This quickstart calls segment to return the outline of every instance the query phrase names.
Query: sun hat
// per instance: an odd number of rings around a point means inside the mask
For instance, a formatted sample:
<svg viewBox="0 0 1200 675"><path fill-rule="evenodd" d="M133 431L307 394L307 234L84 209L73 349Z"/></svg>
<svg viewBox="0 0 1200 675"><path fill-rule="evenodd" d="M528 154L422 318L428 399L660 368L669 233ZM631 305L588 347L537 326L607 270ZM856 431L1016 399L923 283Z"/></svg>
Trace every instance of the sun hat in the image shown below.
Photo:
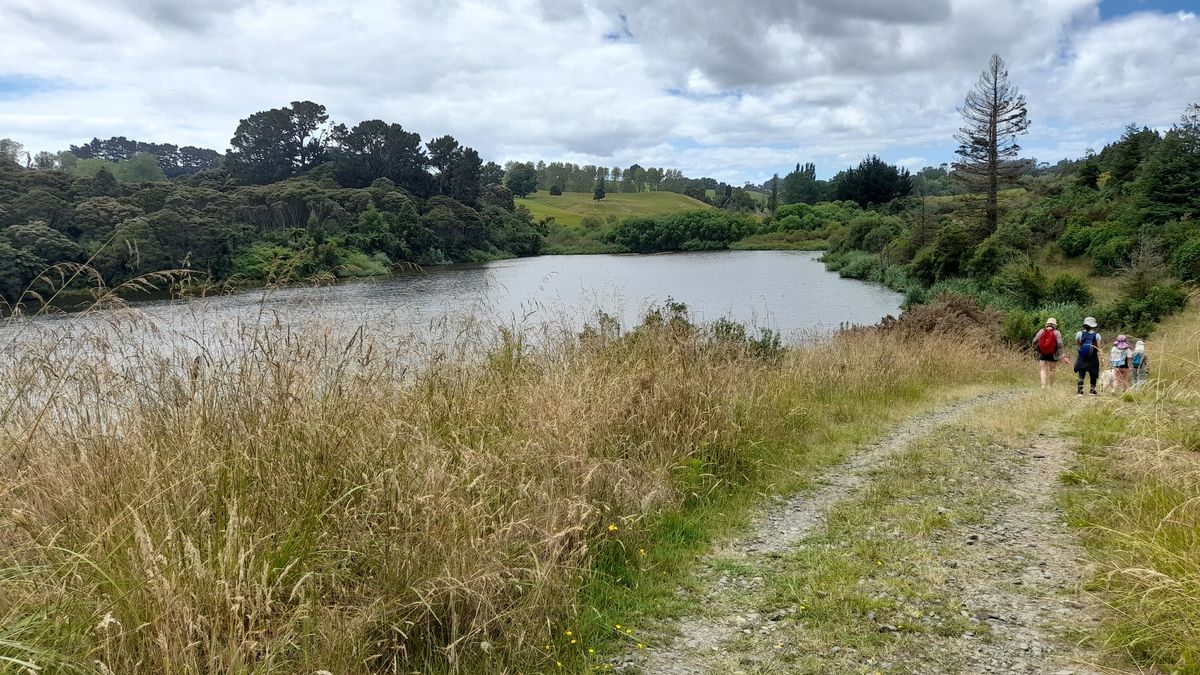
<svg viewBox="0 0 1200 675"><path fill-rule="evenodd" d="M1097 328L1097 323L1095 317L1088 317L1084 319L1083 324L1086 327L1093 328Z"/></svg>
<svg viewBox="0 0 1200 675"><path fill-rule="evenodd" d="M1140 340L1139 339L1136 343L1135 347L1135 351L1144 351L1145 349L1145 345L1144 341Z"/></svg>
<svg viewBox="0 0 1200 675"><path fill-rule="evenodd" d="M1119 335L1116 340L1115 345L1118 349L1129 349L1129 344L1127 340L1127 336L1123 335Z"/></svg>
<svg viewBox="0 0 1200 675"><path fill-rule="evenodd" d="M1046 320L1046 325L1051 326L1055 326L1056 328L1058 323L1055 318L1051 317Z"/></svg>

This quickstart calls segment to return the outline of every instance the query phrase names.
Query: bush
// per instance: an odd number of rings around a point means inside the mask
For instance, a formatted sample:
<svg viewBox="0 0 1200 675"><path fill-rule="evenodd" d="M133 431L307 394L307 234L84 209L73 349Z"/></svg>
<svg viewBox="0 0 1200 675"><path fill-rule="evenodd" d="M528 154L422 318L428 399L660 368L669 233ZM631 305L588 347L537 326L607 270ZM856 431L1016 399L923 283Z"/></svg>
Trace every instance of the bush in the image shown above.
<svg viewBox="0 0 1200 675"><path fill-rule="evenodd" d="M1068 273L1055 277L1050 283L1046 293L1046 299L1051 302L1058 303L1090 304L1094 298L1086 282L1076 275Z"/></svg>
<svg viewBox="0 0 1200 675"><path fill-rule="evenodd" d="M1155 324L1166 317L1179 311L1186 306L1188 295L1185 289L1177 285L1155 285L1143 294L1127 295L1098 313L1097 317L1104 327L1111 326L1113 330L1122 329L1126 333L1145 337L1151 333Z"/></svg>
<svg viewBox="0 0 1200 675"><path fill-rule="evenodd" d="M1095 272L1102 274L1111 273L1117 271L1127 263L1131 252L1135 244L1135 239L1128 236L1116 236L1105 240L1101 243L1095 243L1087 250L1092 259L1092 265Z"/></svg>
<svg viewBox="0 0 1200 675"><path fill-rule="evenodd" d="M552 185L549 190L549 194L552 196L561 196L562 192L561 188L557 185Z"/></svg>
<svg viewBox="0 0 1200 675"><path fill-rule="evenodd" d="M1200 283L1200 236L1188 241L1174 251L1172 258L1174 272L1181 280Z"/></svg>
<svg viewBox="0 0 1200 675"><path fill-rule="evenodd" d="M1037 265L1025 263L1012 263L1005 266L992 282L996 289L1012 299L1019 305L1026 308L1035 308L1047 297L1048 289L1048 283L1044 274Z"/></svg>

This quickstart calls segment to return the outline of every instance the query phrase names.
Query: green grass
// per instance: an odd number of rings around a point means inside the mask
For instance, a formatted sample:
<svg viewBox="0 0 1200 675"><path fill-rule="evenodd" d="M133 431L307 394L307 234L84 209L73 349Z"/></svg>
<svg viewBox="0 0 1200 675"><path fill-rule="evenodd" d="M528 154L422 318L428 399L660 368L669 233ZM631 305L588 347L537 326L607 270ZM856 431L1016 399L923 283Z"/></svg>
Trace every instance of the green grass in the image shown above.
<svg viewBox="0 0 1200 675"><path fill-rule="evenodd" d="M652 216L667 215L691 210L713 208L705 203L684 195L670 192L610 193L602 200L594 200L591 193L580 193L566 192L558 196L551 196L548 192L540 191L525 198L516 198L516 204L528 208L536 219L553 217L558 224L572 226L581 225L586 217L594 218L602 222L636 216Z"/></svg>
<svg viewBox="0 0 1200 675"><path fill-rule="evenodd" d="M1142 389L1077 414L1072 424L1079 441L1075 464L1061 479L1066 486L1062 496L1071 524L1083 530L1085 542L1099 565L1094 584L1109 609L1099 631L1098 642L1140 664L1163 672L1200 673L1200 508L1200 401L1195 397L1200 374L1200 316L1194 311L1165 321L1158 341L1150 344L1152 374L1162 378Z"/></svg>
<svg viewBox="0 0 1200 675"><path fill-rule="evenodd" d="M765 206L769 200L769 195L758 191L749 190L747 192L757 205ZM711 200L716 198L716 189L707 189L705 192L707 197Z"/></svg>
<svg viewBox="0 0 1200 675"><path fill-rule="evenodd" d="M806 232L799 231L767 233L752 235L732 244L730 248L734 250L788 250L811 251L826 250L828 241L820 237L819 233Z"/></svg>

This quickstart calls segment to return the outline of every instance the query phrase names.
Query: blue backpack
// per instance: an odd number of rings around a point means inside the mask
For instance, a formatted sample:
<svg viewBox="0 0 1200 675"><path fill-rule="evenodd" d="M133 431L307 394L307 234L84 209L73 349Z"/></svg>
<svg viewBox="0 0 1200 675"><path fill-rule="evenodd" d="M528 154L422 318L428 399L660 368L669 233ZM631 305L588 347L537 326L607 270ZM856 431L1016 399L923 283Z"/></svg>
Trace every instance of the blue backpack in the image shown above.
<svg viewBox="0 0 1200 675"><path fill-rule="evenodd" d="M1096 333L1088 331L1082 333L1078 354L1079 358L1084 359L1092 358L1096 353Z"/></svg>
<svg viewBox="0 0 1200 675"><path fill-rule="evenodd" d="M1132 366L1135 368L1140 368L1144 360L1145 352L1135 352L1132 359Z"/></svg>

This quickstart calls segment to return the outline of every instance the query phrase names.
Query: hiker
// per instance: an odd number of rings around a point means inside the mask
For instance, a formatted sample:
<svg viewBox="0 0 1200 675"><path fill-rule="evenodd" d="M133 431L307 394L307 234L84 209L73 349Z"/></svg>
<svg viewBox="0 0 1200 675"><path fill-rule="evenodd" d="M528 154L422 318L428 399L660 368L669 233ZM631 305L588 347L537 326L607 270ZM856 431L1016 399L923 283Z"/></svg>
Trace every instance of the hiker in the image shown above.
<svg viewBox="0 0 1200 675"><path fill-rule="evenodd" d="M1057 365L1060 358L1063 344L1063 338L1057 327L1057 319L1050 317L1043 328L1035 335L1033 342L1038 354L1041 387L1045 389L1054 385Z"/></svg>
<svg viewBox="0 0 1200 675"><path fill-rule="evenodd" d="M1083 323L1083 329L1076 334L1075 341L1079 348L1077 357L1074 364L1074 371L1078 374L1077 387L1077 395L1082 397L1085 376L1090 377L1090 394L1094 396L1099 395L1096 388L1100 365L1099 352L1102 342L1101 335L1096 331L1097 323L1094 317L1086 317Z"/></svg>
<svg viewBox="0 0 1200 675"><path fill-rule="evenodd" d="M1145 382L1149 374L1149 359L1145 349L1144 341L1137 339L1133 352L1131 361L1132 373L1132 386L1137 389L1141 384Z"/></svg>
<svg viewBox="0 0 1200 675"><path fill-rule="evenodd" d="M1132 352L1126 335L1119 335L1110 350L1109 363L1114 372L1113 390L1118 393L1126 391L1129 387L1130 381L1130 369L1132 357Z"/></svg>

